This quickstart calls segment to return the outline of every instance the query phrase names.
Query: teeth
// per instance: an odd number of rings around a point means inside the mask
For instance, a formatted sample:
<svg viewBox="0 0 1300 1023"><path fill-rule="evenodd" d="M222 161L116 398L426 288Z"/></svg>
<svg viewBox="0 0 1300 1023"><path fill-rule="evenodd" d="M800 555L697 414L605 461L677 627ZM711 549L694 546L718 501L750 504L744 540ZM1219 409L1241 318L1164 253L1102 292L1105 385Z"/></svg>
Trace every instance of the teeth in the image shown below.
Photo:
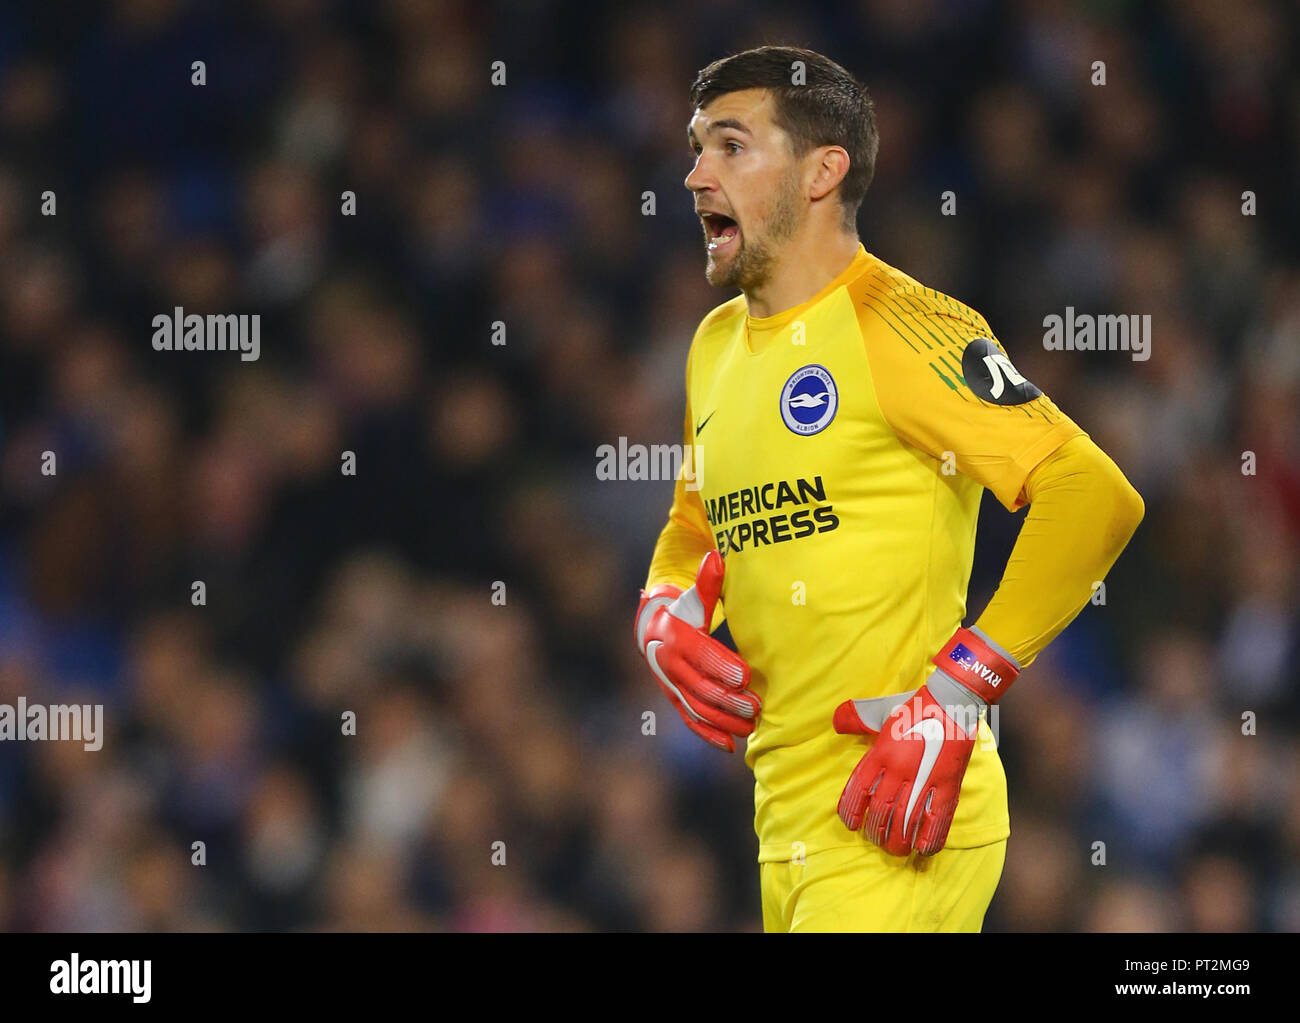
<svg viewBox="0 0 1300 1023"><path fill-rule="evenodd" d="M738 235L738 231L726 237L715 237L710 240L707 247L709 251L713 251L720 247L731 243Z"/></svg>

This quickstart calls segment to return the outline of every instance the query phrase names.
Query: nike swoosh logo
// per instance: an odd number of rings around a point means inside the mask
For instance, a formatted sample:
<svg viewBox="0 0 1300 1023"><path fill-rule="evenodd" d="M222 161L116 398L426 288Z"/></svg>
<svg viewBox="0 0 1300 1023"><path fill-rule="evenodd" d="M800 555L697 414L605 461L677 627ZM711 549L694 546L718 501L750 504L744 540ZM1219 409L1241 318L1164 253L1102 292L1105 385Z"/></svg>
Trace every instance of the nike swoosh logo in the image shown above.
<svg viewBox="0 0 1300 1023"><path fill-rule="evenodd" d="M706 724L710 723L692 708L678 687L667 675L658 663L658 651L664 645L662 641L652 640L646 646L646 659L655 675L666 688L673 693L679 702L681 707L697 721Z"/></svg>
<svg viewBox="0 0 1300 1023"><path fill-rule="evenodd" d="M696 428L695 432L697 437L716 412L716 409L708 415Z"/></svg>
<svg viewBox="0 0 1300 1023"><path fill-rule="evenodd" d="M933 717L922 720L904 733L904 737L918 731L925 742L925 747L916 780L913 785L903 820L903 827L908 828L911 821L911 816L916 803L942 750L944 739L944 726L938 718Z"/></svg>

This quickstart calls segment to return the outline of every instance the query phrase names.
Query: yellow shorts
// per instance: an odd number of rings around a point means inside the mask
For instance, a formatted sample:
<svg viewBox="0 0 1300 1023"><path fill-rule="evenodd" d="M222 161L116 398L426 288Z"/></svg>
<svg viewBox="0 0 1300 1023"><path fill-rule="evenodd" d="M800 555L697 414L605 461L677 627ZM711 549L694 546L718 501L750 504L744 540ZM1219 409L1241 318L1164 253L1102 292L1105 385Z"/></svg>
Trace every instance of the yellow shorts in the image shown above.
<svg viewBox="0 0 1300 1023"><path fill-rule="evenodd" d="M930 858L914 855L906 859L892 856L871 843L810 853L803 861L766 862L759 864L764 931L773 932L979 932L1002 873L1007 843L1006 839L974 848L945 848Z"/></svg>

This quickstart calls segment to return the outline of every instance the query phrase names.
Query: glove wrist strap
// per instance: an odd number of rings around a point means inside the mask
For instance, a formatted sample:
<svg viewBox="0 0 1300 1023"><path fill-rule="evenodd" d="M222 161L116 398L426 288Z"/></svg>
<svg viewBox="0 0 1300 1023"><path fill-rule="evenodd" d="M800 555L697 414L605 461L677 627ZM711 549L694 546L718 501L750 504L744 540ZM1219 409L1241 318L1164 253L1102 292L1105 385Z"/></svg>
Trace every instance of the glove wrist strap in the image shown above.
<svg viewBox="0 0 1300 1023"><path fill-rule="evenodd" d="M681 588L672 584L661 584L648 591L642 589L640 605L635 626L635 638L638 651L645 653L645 633L651 618L658 607L672 603L682 592Z"/></svg>
<svg viewBox="0 0 1300 1023"><path fill-rule="evenodd" d="M1014 660L992 644L991 640L974 630L960 627L950 640L932 660L942 671L987 704L995 704L1019 674L1019 667Z"/></svg>

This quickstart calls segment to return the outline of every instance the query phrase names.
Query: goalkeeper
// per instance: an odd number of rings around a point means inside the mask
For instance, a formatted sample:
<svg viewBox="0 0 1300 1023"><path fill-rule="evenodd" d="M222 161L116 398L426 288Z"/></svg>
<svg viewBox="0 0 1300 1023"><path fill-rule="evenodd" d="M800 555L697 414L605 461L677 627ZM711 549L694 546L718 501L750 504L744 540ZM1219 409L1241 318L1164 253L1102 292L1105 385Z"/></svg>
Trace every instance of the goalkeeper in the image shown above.
<svg viewBox="0 0 1300 1023"><path fill-rule="evenodd" d="M694 80L688 137L696 162L686 180L703 228L708 282L742 292L707 315L694 335L686 366L686 443L693 450L655 549L634 627L638 646L670 701L697 735L726 752L742 737L754 777L763 920L769 931L978 931L1000 877L1010 830L1005 777L985 714L1085 604L1142 519L1143 502L1108 456L1014 365L980 314L882 262L858 241L855 217L871 179L878 145L871 102L865 88L840 66L812 51L764 46L710 64ZM1030 507L995 596L973 627L962 628L981 492L987 487L1008 510ZM708 635L726 617L739 656Z"/></svg>

